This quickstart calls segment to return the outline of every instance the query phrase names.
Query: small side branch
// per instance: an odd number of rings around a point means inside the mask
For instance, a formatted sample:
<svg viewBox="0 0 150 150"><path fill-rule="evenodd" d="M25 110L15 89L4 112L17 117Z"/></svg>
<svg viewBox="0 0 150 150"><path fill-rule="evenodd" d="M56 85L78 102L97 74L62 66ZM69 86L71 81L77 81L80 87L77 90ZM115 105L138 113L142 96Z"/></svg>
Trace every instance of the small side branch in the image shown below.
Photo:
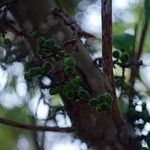
<svg viewBox="0 0 150 150"><path fill-rule="evenodd" d="M68 14L66 14L63 10L59 9L54 9L54 11L52 11L53 14L58 17L63 21L66 26L70 27L70 28L73 32L75 37L76 34L77 38L85 37L86 38L94 38L96 37L92 35L83 31L76 23L75 21L72 22Z"/></svg>
<svg viewBox="0 0 150 150"><path fill-rule="evenodd" d="M41 131L46 132L44 131L57 132L74 132L76 131L74 127L68 127L64 128L58 127L54 127L42 126L27 124L21 123L11 120L10 120L3 118L0 117L0 124L8 125L9 126L18 128L23 129L34 131Z"/></svg>

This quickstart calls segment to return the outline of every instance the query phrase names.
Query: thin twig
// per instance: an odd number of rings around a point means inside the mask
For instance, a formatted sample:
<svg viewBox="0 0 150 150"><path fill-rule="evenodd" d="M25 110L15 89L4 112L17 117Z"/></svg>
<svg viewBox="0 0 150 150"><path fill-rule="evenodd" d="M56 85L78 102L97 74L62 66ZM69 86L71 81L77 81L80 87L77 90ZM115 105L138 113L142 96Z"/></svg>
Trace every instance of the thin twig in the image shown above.
<svg viewBox="0 0 150 150"><path fill-rule="evenodd" d="M0 124L8 125L9 126L18 128L23 129L34 131L44 131L59 132L74 132L76 131L74 127L68 127L64 128L60 127L53 127L43 126L28 124L21 123L11 120L10 120L3 118L0 117Z"/></svg>
<svg viewBox="0 0 150 150"><path fill-rule="evenodd" d="M92 35L88 33L87 33L80 29L80 28L75 22L71 22L69 17L68 14L66 14L63 10L59 9L54 9L54 11L52 11L53 14L58 17L62 20L63 20L63 21L65 25L70 27L74 34L79 38L83 37L88 38L94 38L96 37Z"/></svg>
<svg viewBox="0 0 150 150"><path fill-rule="evenodd" d="M144 19L144 24L142 29L141 34L139 46L137 50L137 52L135 48L134 53L133 62L134 62L132 66L131 67L131 78L130 76L131 89L129 93L129 102L132 103L133 99L132 101L134 93L134 89L133 89L134 87L135 79L139 68L138 63L141 55L143 51L143 48L146 35L148 28L149 21L145 18L144 17L145 21Z"/></svg>

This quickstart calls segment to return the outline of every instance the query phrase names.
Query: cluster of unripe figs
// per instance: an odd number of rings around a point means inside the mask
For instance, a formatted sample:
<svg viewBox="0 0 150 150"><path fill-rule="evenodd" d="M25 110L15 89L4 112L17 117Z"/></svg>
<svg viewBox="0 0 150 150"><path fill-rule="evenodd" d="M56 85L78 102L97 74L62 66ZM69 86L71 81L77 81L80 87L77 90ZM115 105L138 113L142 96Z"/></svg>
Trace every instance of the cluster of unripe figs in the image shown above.
<svg viewBox="0 0 150 150"><path fill-rule="evenodd" d="M103 111L108 110L111 108L112 100L111 94L107 92L106 92L102 95L96 97L98 98L93 98L90 93L85 87L82 82L82 80L80 76L75 73L75 70L77 66L77 64L73 57L69 55L69 54L62 51L62 50L56 42L55 40L50 38L46 39L43 37L38 37L36 41L36 49L33 55L32 61L26 62L25 67L25 79L30 83L36 80L40 83L41 83L42 78L45 76L49 76L52 81L50 86L46 88L49 88L49 94L52 95L60 94L63 98L63 99L70 100L79 100L84 102L89 103L90 106L99 112ZM66 77L66 79L63 83L59 84L55 84L55 81L53 81L53 75L50 71L53 67L53 63L49 62L49 57L53 57L57 61L61 61L63 65L63 72Z"/></svg>

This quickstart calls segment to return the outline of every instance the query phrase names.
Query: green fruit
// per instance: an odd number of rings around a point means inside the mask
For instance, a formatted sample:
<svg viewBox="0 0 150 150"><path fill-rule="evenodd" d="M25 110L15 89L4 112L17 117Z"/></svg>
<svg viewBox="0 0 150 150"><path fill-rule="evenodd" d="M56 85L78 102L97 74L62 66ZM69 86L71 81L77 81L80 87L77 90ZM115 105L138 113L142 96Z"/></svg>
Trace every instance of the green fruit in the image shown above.
<svg viewBox="0 0 150 150"><path fill-rule="evenodd" d="M38 46L36 49L37 54L40 56L43 54L43 49L42 48Z"/></svg>
<svg viewBox="0 0 150 150"><path fill-rule="evenodd" d="M62 90L64 94L69 90L70 90L70 87L66 84L65 84L62 89Z"/></svg>
<svg viewBox="0 0 150 150"><path fill-rule="evenodd" d="M43 37L39 37L36 42L37 42L37 44L41 46L42 44L43 46L45 42L45 38Z"/></svg>
<svg viewBox="0 0 150 150"><path fill-rule="evenodd" d="M44 44L45 49L46 48L50 48L54 46L55 42L53 39L47 39Z"/></svg>
<svg viewBox="0 0 150 150"><path fill-rule="evenodd" d="M99 96L98 99L98 103L100 104L104 102L108 104L109 105L113 104L112 103L112 97L110 93L109 92L105 92L105 93Z"/></svg>
<svg viewBox="0 0 150 150"><path fill-rule="evenodd" d="M100 108L101 112L102 111L108 110L109 106L106 102L105 102L98 104L98 106L96 107Z"/></svg>
<svg viewBox="0 0 150 150"><path fill-rule="evenodd" d="M76 76L73 80L72 78L72 83L78 86L82 85L81 84L81 80L80 76Z"/></svg>
<svg viewBox="0 0 150 150"><path fill-rule="evenodd" d="M90 96L89 95L88 91L83 89L79 89L78 93L77 94L79 98L83 100L88 100L86 99Z"/></svg>
<svg viewBox="0 0 150 150"><path fill-rule="evenodd" d="M45 62L42 66L44 71L49 71L51 68L51 64L49 62Z"/></svg>
<svg viewBox="0 0 150 150"><path fill-rule="evenodd" d="M55 45L50 49L52 50L50 50L53 55L59 54L59 47L56 45Z"/></svg>
<svg viewBox="0 0 150 150"><path fill-rule="evenodd" d="M98 103L99 103L103 102L105 98L103 97L105 96L102 95L98 96Z"/></svg>
<svg viewBox="0 0 150 150"><path fill-rule="evenodd" d="M129 55L127 53L123 53L120 58L121 62L125 63L126 62L129 60Z"/></svg>
<svg viewBox="0 0 150 150"><path fill-rule="evenodd" d="M64 70L66 75L72 75L73 71L74 73L74 68L73 68L69 66L67 66L67 68L66 66Z"/></svg>
<svg viewBox="0 0 150 150"><path fill-rule="evenodd" d="M112 97L110 93L108 92L106 92L103 94L105 101L105 103L106 101L108 105L111 105L112 103Z"/></svg>
<svg viewBox="0 0 150 150"><path fill-rule="evenodd" d="M92 107L96 107L98 103L96 102L98 102L96 98L91 98L89 102L89 105Z"/></svg>
<svg viewBox="0 0 150 150"><path fill-rule="evenodd" d="M67 66L73 67L73 69L76 65L76 62L75 61L72 57L68 57L64 59L64 64Z"/></svg>
<svg viewBox="0 0 150 150"><path fill-rule="evenodd" d="M7 46L11 46L11 44L12 44L10 39L6 38L5 40L4 38L4 44Z"/></svg>
<svg viewBox="0 0 150 150"><path fill-rule="evenodd" d="M117 59L121 58L120 57L120 52L116 50L116 51L113 52L113 57Z"/></svg>
<svg viewBox="0 0 150 150"><path fill-rule="evenodd" d="M66 93L66 97L69 99L73 99L75 95L73 90L68 90Z"/></svg>

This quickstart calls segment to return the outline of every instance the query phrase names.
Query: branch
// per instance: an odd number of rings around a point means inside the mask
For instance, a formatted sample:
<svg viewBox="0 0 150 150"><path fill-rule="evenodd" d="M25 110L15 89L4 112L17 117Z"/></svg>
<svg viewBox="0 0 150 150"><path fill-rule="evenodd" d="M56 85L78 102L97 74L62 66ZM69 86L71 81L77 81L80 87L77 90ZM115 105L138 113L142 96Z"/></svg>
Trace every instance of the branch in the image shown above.
<svg viewBox="0 0 150 150"><path fill-rule="evenodd" d="M116 100L115 87L114 83L113 70L112 52L112 5L112 1L110 0L102 0L102 32L103 30L102 37L102 64L104 76L106 81L108 80L108 81L111 86L105 88L110 92L111 92L114 100Z"/></svg>
<svg viewBox="0 0 150 150"><path fill-rule="evenodd" d="M118 129L122 138L125 138L126 140L121 141L125 143L128 138L127 128L126 123L122 115L119 107L118 100L116 95L115 82L113 72L113 68L112 51L112 0L102 0L101 3L102 9L101 7L102 17L102 55L102 64L105 81L106 86L106 90L110 92L112 95L113 101L112 108L112 112L111 114L116 126Z"/></svg>
<svg viewBox="0 0 150 150"><path fill-rule="evenodd" d="M76 131L74 127L68 127L64 128L58 127L54 127L42 126L27 124L21 123L11 120L10 120L3 118L0 117L0 124L8 125L9 126L18 128L23 129L34 131L44 131L59 132L74 132Z"/></svg>
<svg viewBox="0 0 150 150"><path fill-rule="evenodd" d="M70 27L70 28L74 33L78 38L84 37L87 38L94 38L96 37L92 35L83 31L75 22L76 21L71 22L71 20L67 14L65 14L65 12L60 9L54 9L54 11L52 11L53 14L58 17L63 21L66 26Z"/></svg>
<svg viewBox="0 0 150 150"><path fill-rule="evenodd" d="M138 42L139 44L136 52L136 46L134 50L133 65L131 67L131 78L130 76L131 89L129 93L129 102L132 103L132 101L134 94L134 89L135 79L138 72L139 67L138 65L140 57L143 51L144 42L145 42L146 35L148 28L149 23L148 18L147 20L145 16L144 19L145 19L144 22L142 29L140 38L140 42ZM136 32L135 38L136 38L137 33ZM135 44L136 44L136 40L135 40Z"/></svg>

